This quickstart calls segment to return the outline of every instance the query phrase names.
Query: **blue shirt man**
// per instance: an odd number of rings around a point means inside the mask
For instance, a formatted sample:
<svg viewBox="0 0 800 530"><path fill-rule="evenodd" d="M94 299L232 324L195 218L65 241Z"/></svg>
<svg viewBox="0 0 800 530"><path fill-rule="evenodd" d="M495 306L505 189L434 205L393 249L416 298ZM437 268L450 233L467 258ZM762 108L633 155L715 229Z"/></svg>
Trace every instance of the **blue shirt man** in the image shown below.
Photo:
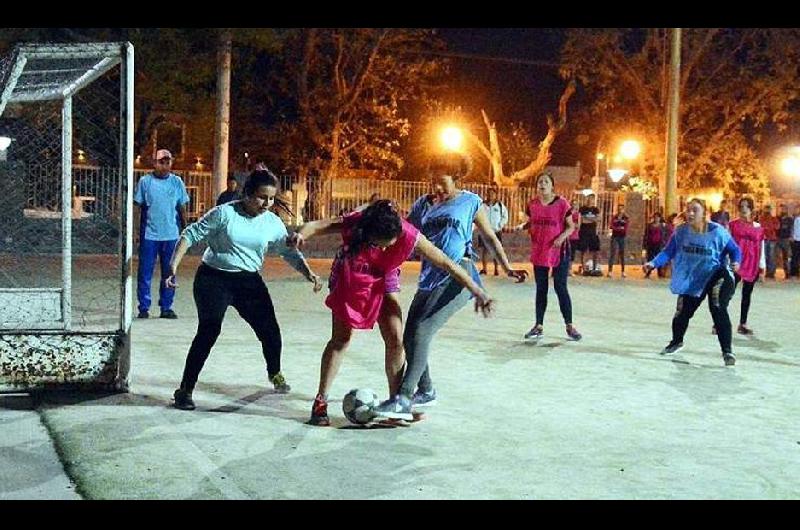
<svg viewBox="0 0 800 530"><path fill-rule="evenodd" d="M153 172L142 177L137 184L134 196L134 203L141 208L139 263L137 279L138 318L149 318L151 282L156 260L160 260L161 279L159 291L159 304L162 318L178 318L172 308L175 290L166 286L165 282L170 274L169 263L182 230L186 224L186 208L189 198L185 185L180 177L170 172L173 158L169 150L161 149L156 152L155 167Z"/></svg>

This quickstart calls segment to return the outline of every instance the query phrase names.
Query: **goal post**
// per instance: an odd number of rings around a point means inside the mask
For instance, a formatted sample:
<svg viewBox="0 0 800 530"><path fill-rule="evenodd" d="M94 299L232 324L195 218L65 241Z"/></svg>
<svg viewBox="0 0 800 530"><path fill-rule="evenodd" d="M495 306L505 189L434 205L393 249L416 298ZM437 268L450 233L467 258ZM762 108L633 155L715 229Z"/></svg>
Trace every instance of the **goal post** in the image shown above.
<svg viewBox="0 0 800 530"><path fill-rule="evenodd" d="M133 141L134 51L131 43L18 44L7 57L0 59L0 393L51 387L126 391L129 383L130 339L133 299L131 269L133 246Z"/></svg>

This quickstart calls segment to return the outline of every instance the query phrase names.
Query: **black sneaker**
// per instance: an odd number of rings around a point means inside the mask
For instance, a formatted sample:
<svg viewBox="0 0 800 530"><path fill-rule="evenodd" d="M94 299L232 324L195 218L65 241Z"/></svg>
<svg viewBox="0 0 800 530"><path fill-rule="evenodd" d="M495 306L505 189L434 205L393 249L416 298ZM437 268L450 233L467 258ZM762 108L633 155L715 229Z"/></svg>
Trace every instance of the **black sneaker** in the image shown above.
<svg viewBox="0 0 800 530"><path fill-rule="evenodd" d="M177 319L178 317L176 313L173 310L169 309L167 310L162 310L160 316L160 318L171 319Z"/></svg>
<svg viewBox="0 0 800 530"><path fill-rule="evenodd" d="M582 338L582 336L575 327L575 326L570 324L566 326L566 332L569 338L570 339L574 341L580 341Z"/></svg>
<svg viewBox="0 0 800 530"><path fill-rule="evenodd" d="M148 319L149 317L149 312L147 311L140 311L137 316L138 319Z"/></svg>
<svg viewBox="0 0 800 530"><path fill-rule="evenodd" d="M285 394L291 392L291 386L287 382L281 371L274 376L270 376L269 381L274 385L275 393Z"/></svg>
<svg viewBox="0 0 800 530"><path fill-rule="evenodd" d="M524 336L524 339L533 339L537 340L543 338L543 326L539 325L536 325L528 331Z"/></svg>
<svg viewBox="0 0 800 530"><path fill-rule="evenodd" d="M723 353L723 358L725 366L734 366L736 361L734 354L730 352L727 352Z"/></svg>
<svg viewBox="0 0 800 530"><path fill-rule="evenodd" d="M319 426L330 426L330 420L327 413L327 400L320 395L317 395L312 405L311 417L307 423L310 425Z"/></svg>
<svg viewBox="0 0 800 530"><path fill-rule="evenodd" d="M488 272L484 269L481 269L479 272L480 275L486 275L487 273Z"/></svg>
<svg viewBox="0 0 800 530"><path fill-rule="evenodd" d="M682 342L677 343L671 342L659 353L662 355L673 354L679 351L684 347Z"/></svg>
<svg viewBox="0 0 800 530"><path fill-rule="evenodd" d="M193 410L196 408L195 404L192 399L192 392L184 389L179 388L175 391L174 396L174 401L173 406L178 409L183 410Z"/></svg>

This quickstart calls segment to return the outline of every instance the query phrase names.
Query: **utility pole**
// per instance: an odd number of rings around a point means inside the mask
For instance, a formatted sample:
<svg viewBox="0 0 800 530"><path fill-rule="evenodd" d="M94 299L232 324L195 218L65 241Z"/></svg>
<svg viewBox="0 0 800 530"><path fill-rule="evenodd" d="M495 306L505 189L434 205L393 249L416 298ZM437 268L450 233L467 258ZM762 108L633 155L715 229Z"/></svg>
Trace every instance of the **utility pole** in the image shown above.
<svg viewBox="0 0 800 530"><path fill-rule="evenodd" d="M214 171L213 175L215 195L217 195L226 189L226 184L228 173L229 147L231 61L232 35L230 28L220 29L217 58L217 105L215 135L214 162Z"/></svg>
<svg viewBox="0 0 800 530"><path fill-rule="evenodd" d="M681 37L681 28L673 28L670 31L671 37L670 78L667 118L666 167L664 191L664 216L678 211L677 180L678 129L679 125L680 79Z"/></svg>

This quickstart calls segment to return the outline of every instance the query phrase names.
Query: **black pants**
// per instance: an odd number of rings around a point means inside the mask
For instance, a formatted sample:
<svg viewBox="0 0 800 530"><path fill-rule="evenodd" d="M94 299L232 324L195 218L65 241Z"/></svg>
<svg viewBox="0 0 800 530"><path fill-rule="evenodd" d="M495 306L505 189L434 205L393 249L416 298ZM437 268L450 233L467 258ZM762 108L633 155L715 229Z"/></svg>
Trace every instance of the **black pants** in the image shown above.
<svg viewBox="0 0 800 530"><path fill-rule="evenodd" d="M201 263L195 277L193 293L199 319L197 332L188 353L182 380L181 387L189 390L193 389L205 362L220 333L223 320L228 306L233 306L255 332L262 346L262 352L265 359L269 376L275 376L280 370L282 344L280 331L269 292L259 273L241 272L236 273L221 271Z"/></svg>
<svg viewBox="0 0 800 530"><path fill-rule="evenodd" d="M800 276L800 241L796 241L792 240L791 245L790 276Z"/></svg>
<svg viewBox="0 0 800 530"><path fill-rule="evenodd" d="M554 288L558 297L559 305L565 324L572 324L572 310L571 301L567 287L567 279L570 266L569 252L566 252L558 266L553 269L553 278ZM535 303L536 321L536 325L543 325L544 316L547 308L550 268L542 266L534 266L534 275L536 286L536 299Z"/></svg>
<svg viewBox="0 0 800 530"><path fill-rule="evenodd" d="M742 295L740 317L740 324L746 324L747 322L752 293L756 282L749 282L742 280L738 273L736 276L736 284L738 285L739 281L742 281L743 286Z"/></svg>
<svg viewBox="0 0 800 530"><path fill-rule="evenodd" d="M736 284L731 272L725 268L720 268L709 280L702 294L698 297L683 295L678 297L676 312L672 321L673 343L682 343L690 320L706 296L708 296L709 309L716 329L719 343L723 353L732 353L732 327L728 312L728 305L735 291Z"/></svg>

